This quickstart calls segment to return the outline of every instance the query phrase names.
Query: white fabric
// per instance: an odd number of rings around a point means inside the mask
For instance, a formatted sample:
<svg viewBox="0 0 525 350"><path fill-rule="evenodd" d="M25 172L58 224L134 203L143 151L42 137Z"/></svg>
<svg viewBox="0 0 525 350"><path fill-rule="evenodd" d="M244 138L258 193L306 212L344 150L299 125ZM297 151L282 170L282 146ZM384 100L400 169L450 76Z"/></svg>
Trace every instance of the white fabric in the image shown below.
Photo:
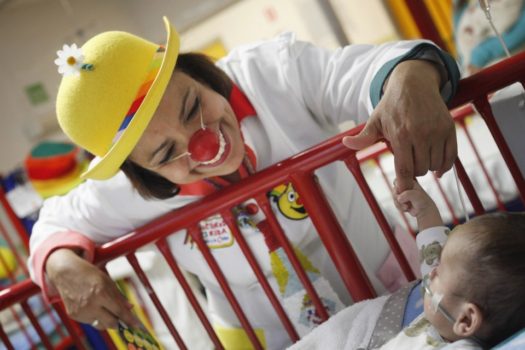
<svg viewBox="0 0 525 350"><path fill-rule="evenodd" d="M339 349L344 350L365 349L367 347L383 307L388 297L383 296L376 298L363 301L355 304L343 310L328 320L288 349L289 350Z"/></svg>
<svg viewBox="0 0 525 350"><path fill-rule="evenodd" d="M257 111L257 118L246 118L241 126L246 143L256 152L258 170L284 159L337 133L339 123L352 120L360 124L367 119L372 109L369 96L370 82L378 70L389 60L405 53L420 42L400 42L378 46L354 45L330 52L296 40L292 34L284 34L273 40L239 48L218 63L247 96ZM120 173L108 181L87 181L66 196L51 198L45 204L31 236L31 252L45 240L51 239L55 232L73 230L85 235L98 244L115 239L165 213L200 198L189 196L177 196L168 200L144 200L133 189L124 174ZM342 164L336 164L320 170L317 174L329 199L334 203L336 212L375 287L382 293L382 286L374 275L389 251L381 232L360 191ZM212 249L214 255L254 327L264 329L268 349L282 348L289 343L289 338L247 264L237 243L228 247ZM170 239L171 248L181 267L198 276L206 288L210 313L214 323L226 327L238 327L239 323L198 249L185 242L185 233L173 234ZM294 245L302 250L330 282L345 303L351 302L309 220L294 221L286 219L278 214L280 221ZM267 250L261 234L255 234L248 229L243 231L248 243L274 287Z"/></svg>

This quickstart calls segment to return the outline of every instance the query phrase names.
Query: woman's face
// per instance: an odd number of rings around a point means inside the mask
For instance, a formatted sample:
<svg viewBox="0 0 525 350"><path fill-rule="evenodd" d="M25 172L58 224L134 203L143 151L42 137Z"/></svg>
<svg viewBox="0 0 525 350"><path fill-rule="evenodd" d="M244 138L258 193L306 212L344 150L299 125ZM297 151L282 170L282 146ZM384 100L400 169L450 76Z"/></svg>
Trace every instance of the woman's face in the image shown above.
<svg viewBox="0 0 525 350"><path fill-rule="evenodd" d="M221 95L182 72L175 71L168 85L165 93L151 121L131 154L130 159L139 165L160 175L176 184L187 184L209 177L227 175L236 171L244 158L244 146L241 136L239 126L233 111L227 100ZM188 151L188 144L192 135L201 128L201 112L204 125L208 128L222 135L226 143L225 148L221 147L214 163L205 165L193 160L188 156L176 157Z"/></svg>

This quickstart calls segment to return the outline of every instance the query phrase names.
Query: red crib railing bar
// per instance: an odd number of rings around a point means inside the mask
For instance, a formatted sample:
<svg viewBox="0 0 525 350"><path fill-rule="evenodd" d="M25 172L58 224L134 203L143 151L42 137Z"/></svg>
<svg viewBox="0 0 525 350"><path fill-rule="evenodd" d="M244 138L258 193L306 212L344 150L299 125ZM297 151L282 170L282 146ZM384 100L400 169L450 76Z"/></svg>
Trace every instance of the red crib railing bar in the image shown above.
<svg viewBox="0 0 525 350"><path fill-rule="evenodd" d="M19 219L16 214L7 200L6 195L4 189L0 185L0 203L4 209L10 221L13 225L24 245L26 254L29 252L29 237L26 230Z"/></svg>
<svg viewBox="0 0 525 350"><path fill-rule="evenodd" d="M185 229L189 223L198 221L203 218L211 216L221 211L232 207L249 199L262 188L271 188L288 181L290 173L301 171L307 172L312 171L336 160L341 160L354 152L341 144L342 134L333 137L324 142L286 160L263 170L235 184L207 196L206 199L191 203L173 212L164 215L139 228L134 232L96 248L96 262L105 262L128 253L132 249L155 241L174 232ZM363 128L360 126L349 131L344 135L355 135Z"/></svg>
<svg viewBox="0 0 525 350"><path fill-rule="evenodd" d="M440 182L436 175L433 173L432 175L435 183L444 201L447 208L451 215L453 224L457 226L460 222L454 210L450 201L443 188L443 187Z"/></svg>
<svg viewBox="0 0 525 350"><path fill-rule="evenodd" d="M291 244L279 223L278 222L274 214L268 199L265 194L260 194L255 196L255 198L266 217L266 222L270 232L277 237L279 243L289 259L292 266L297 274L298 277L311 299L315 307L317 314L321 319L323 321L327 320L329 316L324 306L311 282L297 257Z"/></svg>
<svg viewBox="0 0 525 350"><path fill-rule="evenodd" d="M24 336L24 337L30 346L34 348L35 344L31 336L30 335L28 330L26 326L18 313L18 312L14 307L10 307L10 311L13 318L16 322L22 332Z"/></svg>
<svg viewBox="0 0 525 350"><path fill-rule="evenodd" d="M373 161L380 171L382 177L391 194L393 195L394 194L394 190L392 185L388 178L388 177L379 159L379 155L377 156L372 158ZM398 209L398 211L405 225L408 232L415 238L416 234L416 233L410 224L407 217L407 213L402 211L403 210ZM385 146L385 152L387 151L386 144ZM361 161L358 162L361 163Z"/></svg>
<svg viewBox="0 0 525 350"><path fill-rule="evenodd" d="M54 347L55 350L70 350L73 342L72 338L69 336L64 337L66 338L62 338L62 340L57 344ZM114 348L109 347L110 350L113 350Z"/></svg>
<svg viewBox="0 0 525 350"><path fill-rule="evenodd" d="M136 274L139 279L143 285L150 298L166 325L170 333L173 337L179 348L183 350L188 349L184 342L182 338L171 321L169 316L159 299L150 282L148 278L141 267L135 254L136 253L129 253L126 257Z"/></svg>
<svg viewBox="0 0 525 350"><path fill-rule="evenodd" d="M54 306L55 310L59 316L63 323L71 338L73 343L76 347L76 350L86 350L86 349L78 333L78 325L71 320L68 316L62 303L55 303Z"/></svg>
<svg viewBox="0 0 525 350"><path fill-rule="evenodd" d="M236 221L229 212L221 212L221 215L231 230L236 241L251 267L257 279L261 285L269 300L282 323L290 338L294 342L300 339L293 325L276 295L270 285L250 248L249 247L244 237L238 228Z"/></svg>
<svg viewBox="0 0 525 350"><path fill-rule="evenodd" d="M110 350L117 350L117 348L115 345L115 344L112 339L107 330L105 331L99 331L99 332L104 340L106 347Z"/></svg>
<svg viewBox="0 0 525 350"><path fill-rule="evenodd" d="M449 103L449 107L453 108L467 104L477 98L483 96L486 100L486 95L490 94L513 83L524 79L525 75L525 51L524 51L513 56L487 67L475 74L465 78L460 81L458 90L454 97Z"/></svg>
<svg viewBox="0 0 525 350"><path fill-rule="evenodd" d="M384 236L388 243L400 267L408 281L413 281L416 277L414 272L410 266L406 257L402 251L396 238L379 205L367 183L361 170L357 159L353 154L344 161L347 167L353 174L361 190L377 220L379 225L383 232Z"/></svg>
<svg viewBox="0 0 525 350"><path fill-rule="evenodd" d="M239 321L255 349L261 350L264 348L258 338L245 314L227 282L225 277L212 254L211 253L203 237L199 228L193 223L188 229L189 234L196 243L217 280L221 288L229 302Z"/></svg>
<svg viewBox="0 0 525 350"><path fill-rule="evenodd" d="M191 287L184 276L177 263L170 249L166 239L161 239L156 244L159 250L164 257L182 288L185 294L209 336L213 343L216 349L222 350L224 349L219 339L207 317L194 294Z"/></svg>
<svg viewBox="0 0 525 350"><path fill-rule="evenodd" d="M40 288L30 280L28 279L23 281L22 281L4 288L5 289L0 290L0 310L3 310L13 305L22 301L26 300L32 296L40 292Z"/></svg>
<svg viewBox="0 0 525 350"><path fill-rule="evenodd" d="M13 318L18 325L26 340L31 347L35 345L31 337L18 312L14 307L10 307L10 312ZM7 263L2 254L0 254L0 266L2 266L7 273L8 279L11 284L16 284L17 280L14 274L9 267ZM0 224L0 231L4 232L4 227ZM4 233L7 235L7 232Z"/></svg>
<svg viewBox="0 0 525 350"><path fill-rule="evenodd" d="M496 122L490 105L486 96L484 98L476 99L474 102L475 107L484 119L495 140L498 147L516 183L520 197L522 202L525 203L525 179L520 170L503 135ZM525 64L521 65L525 67Z"/></svg>
<svg viewBox="0 0 525 350"><path fill-rule="evenodd" d="M493 194L497 204L498 209L502 211L506 210L502 200L498 194L491 178L486 167L485 166L482 160L478 150L472 138L470 133L466 127L464 118L458 122L462 127L469 144L474 152L478 165L480 166L489 186Z"/></svg>
<svg viewBox="0 0 525 350"><path fill-rule="evenodd" d="M321 234L320 237L344 283L347 289L354 300L358 301L374 297L376 294L358 258L330 206L322 190L311 174L300 173L296 173L291 175L293 185L300 195L303 203L312 221L318 232L330 232L330 239Z"/></svg>
<svg viewBox="0 0 525 350"><path fill-rule="evenodd" d="M67 337L64 333L56 317L56 314L54 314L50 307L44 300L42 296L40 294L39 298L44 308L45 312L49 315L52 322L60 338L62 339Z"/></svg>
<svg viewBox="0 0 525 350"><path fill-rule="evenodd" d="M3 344L6 346L7 350L15 350L7 335L3 329L1 322L0 324L0 339L1 339Z"/></svg>
<svg viewBox="0 0 525 350"><path fill-rule="evenodd" d="M4 310L18 303L21 304L32 296L38 294L41 289L30 280L24 280L8 287L0 291L0 310ZM69 333L72 340L76 345L78 350L82 350L84 348L76 332L72 322L66 314L62 307L55 303L55 309ZM33 340L28 340L31 345Z"/></svg>
<svg viewBox="0 0 525 350"><path fill-rule="evenodd" d="M19 303L33 326L35 330L40 338L41 343L42 342L46 349L52 350L53 348L47 336L43 330L34 314L29 306L26 301Z"/></svg>
<svg viewBox="0 0 525 350"><path fill-rule="evenodd" d="M476 215L481 215L485 213L485 210L479 198L471 181L466 172L462 163L458 157L454 164L459 179L467 196L473 207Z"/></svg>

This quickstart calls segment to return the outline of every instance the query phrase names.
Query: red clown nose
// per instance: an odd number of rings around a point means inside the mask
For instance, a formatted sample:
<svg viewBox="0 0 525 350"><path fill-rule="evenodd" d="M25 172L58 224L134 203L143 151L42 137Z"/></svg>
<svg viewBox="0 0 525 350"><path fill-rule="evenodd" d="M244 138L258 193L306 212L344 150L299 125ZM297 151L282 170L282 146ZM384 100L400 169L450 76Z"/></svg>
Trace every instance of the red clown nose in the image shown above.
<svg viewBox="0 0 525 350"><path fill-rule="evenodd" d="M218 133L215 132L208 128L201 128L191 136L190 141L188 146L188 150L191 155L190 156L194 161L203 162L209 161L215 157L219 151L220 145L220 141Z"/></svg>

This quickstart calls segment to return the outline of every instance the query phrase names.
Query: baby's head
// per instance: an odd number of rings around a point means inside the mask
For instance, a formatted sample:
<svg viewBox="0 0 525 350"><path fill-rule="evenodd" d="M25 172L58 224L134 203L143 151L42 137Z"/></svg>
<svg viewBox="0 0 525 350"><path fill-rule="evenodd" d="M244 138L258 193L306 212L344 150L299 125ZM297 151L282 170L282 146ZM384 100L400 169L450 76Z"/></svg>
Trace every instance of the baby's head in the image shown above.
<svg viewBox="0 0 525 350"><path fill-rule="evenodd" d="M451 233L442 253L440 265L431 273L429 287L434 295L433 299L427 295L425 299L425 315L443 337L451 341L472 337L482 341L484 346L493 346L519 330L525 327L525 243L525 213L495 213L481 216L455 228ZM447 321L446 313L451 315ZM440 298L439 307L436 305Z"/></svg>

